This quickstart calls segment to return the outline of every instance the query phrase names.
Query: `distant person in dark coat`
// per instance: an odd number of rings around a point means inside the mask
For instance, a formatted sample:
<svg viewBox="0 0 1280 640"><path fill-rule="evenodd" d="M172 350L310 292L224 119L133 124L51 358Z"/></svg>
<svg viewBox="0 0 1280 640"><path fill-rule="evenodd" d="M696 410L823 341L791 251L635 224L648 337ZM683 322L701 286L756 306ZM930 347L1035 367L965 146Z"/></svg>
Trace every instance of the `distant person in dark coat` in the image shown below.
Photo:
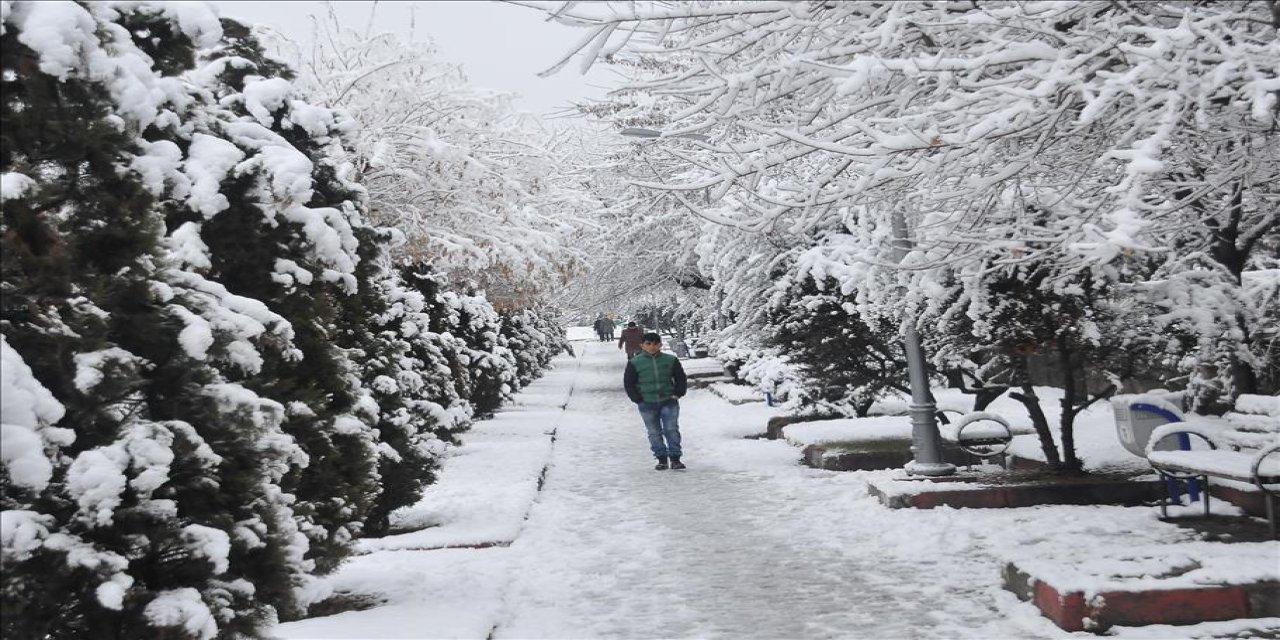
<svg viewBox="0 0 1280 640"><path fill-rule="evenodd" d="M628 360L642 352L641 345L643 341L644 333L642 329L637 326L635 322L629 322L619 336L618 345L619 349L625 349L626 356Z"/></svg>
<svg viewBox="0 0 1280 640"><path fill-rule="evenodd" d="M612 322L610 321L601 314L594 322L593 327L600 341L612 340Z"/></svg>

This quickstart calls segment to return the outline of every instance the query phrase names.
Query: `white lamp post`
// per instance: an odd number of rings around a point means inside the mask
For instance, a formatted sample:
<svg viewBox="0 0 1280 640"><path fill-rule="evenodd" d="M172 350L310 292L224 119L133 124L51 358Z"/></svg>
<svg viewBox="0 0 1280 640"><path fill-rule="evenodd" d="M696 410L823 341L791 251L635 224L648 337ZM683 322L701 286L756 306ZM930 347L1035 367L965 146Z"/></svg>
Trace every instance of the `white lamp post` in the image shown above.
<svg viewBox="0 0 1280 640"><path fill-rule="evenodd" d="M903 338L908 367L909 383L912 398L909 407L912 423L912 443L913 460L905 467L909 474L933 477L949 476L957 472L954 465L943 461L941 454L940 436L936 419L936 404L930 390L925 356L920 337L914 323L907 323ZM895 262L899 263L906 257L912 246L901 207L895 206L892 215Z"/></svg>

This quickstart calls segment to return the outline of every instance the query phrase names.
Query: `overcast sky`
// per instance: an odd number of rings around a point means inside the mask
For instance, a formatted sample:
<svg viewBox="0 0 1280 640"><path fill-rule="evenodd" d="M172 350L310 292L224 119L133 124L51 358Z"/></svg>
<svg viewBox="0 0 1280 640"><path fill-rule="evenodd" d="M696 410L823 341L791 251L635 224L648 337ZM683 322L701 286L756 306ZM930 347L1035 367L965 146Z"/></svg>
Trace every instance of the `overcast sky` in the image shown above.
<svg viewBox="0 0 1280 640"><path fill-rule="evenodd" d="M374 31L389 31L408 37L412 21L416 39L427 38L434 42L442 60L461 64L474 86L518 93L522 96L516 107L545 115L557 111L576 99L601 96L614 77L606 70L595 68L586 76L578 75L578 64L572 64L549 78L538 78L536 74L554 64L584 33L578 29L546 22L542 13L530 9L494 2L436 0L415 2L397 1L376 3ZM212 2L223 15L249 22L269 25L299 43L310 38L311 23L307 15L324 15L326 3L318 1L219 1ZM342 1L334 3L337 14L345 25L362 29L368 24L373 2Z"/></svg>

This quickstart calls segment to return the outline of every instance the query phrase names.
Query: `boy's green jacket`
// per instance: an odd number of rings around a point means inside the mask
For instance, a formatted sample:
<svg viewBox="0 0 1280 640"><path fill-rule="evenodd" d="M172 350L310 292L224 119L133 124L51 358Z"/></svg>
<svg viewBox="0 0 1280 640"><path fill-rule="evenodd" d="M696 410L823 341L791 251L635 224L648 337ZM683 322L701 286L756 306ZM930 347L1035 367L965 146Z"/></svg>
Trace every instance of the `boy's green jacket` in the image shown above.
<svg viewBox="0 0 1280 640"><path fill-rule="evenodd" d="M635 403L646 402L661 402L669 399L682 397L687 392L687 379L679 359L672 354L661 352L651 355L643 352L628 361L624 375L624 387L629 398Z"/></svg>

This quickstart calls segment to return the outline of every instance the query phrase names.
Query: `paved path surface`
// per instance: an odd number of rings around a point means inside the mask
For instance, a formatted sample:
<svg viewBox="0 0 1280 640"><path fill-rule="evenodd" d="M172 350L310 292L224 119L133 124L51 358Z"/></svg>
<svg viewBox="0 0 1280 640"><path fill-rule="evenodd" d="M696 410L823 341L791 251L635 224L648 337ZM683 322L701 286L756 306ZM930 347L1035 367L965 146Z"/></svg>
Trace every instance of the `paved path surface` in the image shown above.
<svg viewBox="0 0 1280 640"><path fill-rule="evenodd" d="M611 343L576 342L577 358L561 357L556 368L521 392L513 404L469 431L419 505L396 514L408 533L361 541L362 552L327 580L335 591L377 599L381 606L279 625L276 636L292 640L326 638L715 638L734 639L823 638L1027 638L1093 637L1063 631L1001 587L1002 558L1012 550L1028 553L1068 552L1079 558L1095 557L1114 549L1177 542L1187 534L1155 520L1154 509L1095 506L973 510L889 510L867 494L867 478L884 472L839 473L801 467L799 448L784 442L745 438L762 432L774 410L759 402L735 405L705 390L693 390L681 404L687 471L654 471L641 419L621 390L622 356ZM1237 624L1111 629L1120 637L1274 637L1280 619L1267 619L1252 633ZM709 360L688 363L704 370Z"/></svg>
<svg viewBox="0 0 1280 640"><path fill-rule="evenodd" d="M934 585L930 563L898 559L902 533L877 530L882 518L832 531L828 504L860 498L858 508L873 508L858 485L834 477L766 482L757 456L703 458L703 422L724 421L724 402L696 390L685 400L682 421L689 471L654 472L639 416L620 390L622 357L606 345L586 343L578 381L558 430L546 483L523 532L511 547L516 552L514 578L505 599L509 617L499 623L494 637L710 637L745 638L990 636L992 621L999 617L987 588L959 591ZM795 458L795 448L782 443L743 441L744 447L769 448L771 454ZM787 469L796 476L805 472L791 465Z"/></svg>

